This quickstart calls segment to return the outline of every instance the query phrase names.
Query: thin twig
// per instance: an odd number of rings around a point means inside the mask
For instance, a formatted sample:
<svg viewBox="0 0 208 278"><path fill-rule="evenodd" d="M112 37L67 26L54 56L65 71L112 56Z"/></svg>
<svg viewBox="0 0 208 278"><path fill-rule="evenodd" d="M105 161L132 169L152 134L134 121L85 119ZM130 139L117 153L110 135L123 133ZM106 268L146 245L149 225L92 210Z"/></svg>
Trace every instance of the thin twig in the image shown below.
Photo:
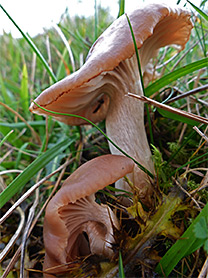
<svg viewBox="0 0 208 278"><path fill-rule="evenodd" d="M133 97L138 99L146 103L148 103L166 111L172 112L173 113L177 115L183 116L187 118L201 123L208 124L208 119L205 118L182 110L163 104L154 100L144 96L140 96L130 93L128 93L127 96Z"/></svg>

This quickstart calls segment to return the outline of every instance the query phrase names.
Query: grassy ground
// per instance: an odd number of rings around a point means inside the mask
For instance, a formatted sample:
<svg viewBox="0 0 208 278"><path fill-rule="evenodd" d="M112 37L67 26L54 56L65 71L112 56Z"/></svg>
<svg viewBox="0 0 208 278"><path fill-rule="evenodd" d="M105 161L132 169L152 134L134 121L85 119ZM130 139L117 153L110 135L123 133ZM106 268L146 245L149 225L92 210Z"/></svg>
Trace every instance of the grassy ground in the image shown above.
<svg viewBox="0 0 208 278"><path fill-rule="evenodd" d="M96 18L71 18L68 14L57 28L48 30L42 35L32 38L15 39L8 33L0 37L0 101L1 109L0 120L1 156L0 160L1 210L1 239L0 244L2 260L0 271L4 277L19 277L25 271L25 277L41 277L42 263L44 255L42 232L45 204L50 197L69 174L86 161L109 152L107 140L96 128L91 126L71 127L51 119L31 114L28 109L31 101L40 92L51 84L78 69L82 64L90 47L97 37L113 20L106 10L99 9ZM176 200L180 200L180 205L175 205L173 210L158 203L147 223L154 223L155 234L148 234L151 250L148 254L149 261L136 255L130 259L122 272L122 257L126 259L122 249L118 257L120 277L151 277L159 275L165 277L158 266L154 269L160 259L166 276L171 277L197 277L202 273L208 250L207 228L208 222L207 192L208 178L207 125L188 119L183 115L177 116L173 113L159 109L150 104L151 127L146 123L147 136L152 145L152 150L161 200L169 204ZM208 74L207 45L208 23L206 15L196 12L197 17L193 17L194 27L191 37L184 50L177 55L173 48L164 48L153 62L160 75L157 87L153 81L146 89L146 94L159 102L166 101L168 105L207 118L208 112L208 93L207 86ZM129 242L134 238L142 251L141 236L149 231L130 218L122 222L125 231L120 236L128 235ZM105 192L99 193L97 197L100 201L115 204L115 199L107 196L114 195L111 188L107 188ZM59 32L65 35L73 54L73 60L70 56ZM166 234L157 231L158 217L164 222ZM19 205L6 220L4 216L14 204ZM184 243L175 239L181 236L188 240ZM35 186L35 190L32 195L27 194L29 189ZM103 122L98 126L105 132L105 123ZM161 219L160 210L166 211L165 217ZM182 186L183 196L177 192ZM153 269L146 268L152 263ZM10 248L5 247L12 241ZM16 233L15 239L11 237ZM203 10L203 4L199 9ZM171 101L174 97L179 97Z"/></svg>

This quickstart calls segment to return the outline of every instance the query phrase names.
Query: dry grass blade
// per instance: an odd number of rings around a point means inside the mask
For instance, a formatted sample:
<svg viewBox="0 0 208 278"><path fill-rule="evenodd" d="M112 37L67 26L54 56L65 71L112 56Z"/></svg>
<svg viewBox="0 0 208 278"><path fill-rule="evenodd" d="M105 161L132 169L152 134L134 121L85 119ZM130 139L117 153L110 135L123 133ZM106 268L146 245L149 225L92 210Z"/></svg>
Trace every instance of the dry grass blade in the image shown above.
<svg viewBox="0 0 208 278"><path fill-rule="evenodd" d="M23 236L22 240L21 253L20 271L20 278L24 278L24 267L25 255L26 243L28 236L29 231L34 217L35 215L35 210L38 204L39 200L39 188L36 189L35 200L31 208L30 208L27 222Z"/></svg>
<svg viewBox="0 0 208 278"><path fill-rule="evenodd" d="M21 173L22 171L23 170L14 169L12 170L8 170L2 171L1 170L0 175L3 175L11 173Z"/></svg>
<svg viewBox="0 0 208 278"><path fill-rule="evenodd" d="M21 249L21 244L19 247L12 258L7 266L7 267L3 274L1 278L6 278L9 274L9 273L13 267L17 260L19 256Z"/></svg>
<svg viewBox="0 0 208 278"><path fill-rule="evenodd" d="M180 99L197 93L205 90L208 89L208 84L201 86L193 89L187 92L183 93L182 94L168 100L166 103L170 103Z"/></svg>
<svg viewBox="0 0 208 278"><path fill-rule="evenodd" d="M10 240L6 246L0 254L0 262L2 261L11 249L15 243L16 241L19 237L24 225L25 221L25 215L23 211L20 207L16 207L18 208L16 209L18 212L20 216L20 222L18 228L15 233Z"/></svg>
<svg viewBox="0 0 208 278"><path fill-rule="evenodd" d="M70 160L71 155L62 166L62 170L52 191L50 195L46 201L45 202L43 206L36 216L33 222L27 235L27 239L28 238L40 216L42 214L51 198L54 194L62 179L65 172L67 166L73 162L75 158L71 158ZM16 262L17 261L21 251L21 244L10 261L1 278L6 278ZM61 168L59 166L59 168L57 170Z"/></svg>
<svg viewBox="0 0 208 278"><path fill-rule="evenodd" d="M207 257L203 266L198 277L199 278L207 278L208 276L208 257Z"/></svg>
<svg viewBox="0 0 208 278"><path fill-rule="evenodd" d="M195 48L194 47L198 45L200 43L200 39L201 40L207 36L208 34L207 32L206 34L194 43L191 47L186 50L180 58L175 64L172 68L171 71L174 71L175 69L184 58L188 56L186 55Z"/></svg>
<svg viewBox="0 0 208 278"><path fill-rule="evenodd" d="M51 53L50 44L49 37L47 34L46 39L46 46L48 57L48 62L51 69L52 70L53 70L52 67L52 60Z"/></svg>
<svg viewBox="0 0 208 278"><path fill-rule="evenodd" d="M198 167L199 168L195 168L186 170L185 174L186 173L187 174L191 172L194 173L198 173L198 176L200 172L198 171L207 171L208 169L208 168ZM204 175L202 174L200 175L204 177Z"/></svg>
<svg viewBox="0 0 208 278"><path fill-rule="evenodd" d="M66 38L60 28L55 24L53 25L55 29L61 38L65 45L69 54L70 60L71 60L72 68L72 69L74 73L76 69L75 67L75 63L72 51L70 46Z"/></svg>
<svg viewBox="0 0 208 278"><path fill-rule="evenodd" d="M208 119L205 118L191 113L189 112L183 111L179 109L172 107L169 106L158 102L154 100L144 96L140 96L130 93L128 93L127 96L133 97L138 99L144 102L149 104L154 105L154 106L166 111L173 113L180 116L185 117L191 120L199 122L199 123L208 124Z"/></svg>
<svg viewBox="0 0 208 278"><path fill-rule="evenodd" d="M208 143L208 137L203 133L195 126L193 128L199 135L203 137L203 139L207 141Z"/></svg>
<svg viewBox="0 0 208 278"><path fill-rule="evenodd" d="M156 65L156 70L161 69L159 68L164 68L164 66L165 66L172 61L178 56L180 52L177 52L177 53L173 55L170 59L166 60L164 63L160 64L157 66ZM163 59L165 56L164 54L164 56ZM165 51L164 53L166 53Z"/></svg>
<svg viewBox="0 0 208 278"><path fill-rule="evenodd" d="M191 270L187 278L189 278L193 277L194 270L195 270L198 264L200 256L200 250L198 249L195 253L195 260Z"/></svg>
<svg viewBox="0 0 208 278"><path fill-rule="evenodd" d="M199 209L200 211L201 209L201 208L197 201L191 196L191 194L184 189L177 180L173 178L173 179L176 184L185 194L189 196Z"/></svg>
<svg viewBox="0 0 208 278"><path fill-rule="evenodd" d="M1 107L2 106L17 116L21 121L25 123L25 124L30 130L32 134L35 138L38 144L41 145L41 140L39 136L36 132L21 115L10 107L4 103L0 102Z"/></svg>
<svg viewBox="0 0 208 278"><path fill-rule="evenodd" d="M8 151L8 155L10 155L13 151L17 151L28 156L35 158L37 158L37 155L30 153L18 148L13 146L8 143L4 142L3 146L4 145L11 150ZM0 163L6 158L5 156L3 160L3 157L0 161Z"/></svg>
<svg viewBox="0 0 208 278"><path fill-rule="evenodd" d="M68 162L66 162L54 171L42 179L28 190L25 194L20 197L17 201L5 214L0 220L0 224L2 224L21 203L27 198L43 183L48 179L54 175L68 165L70 162L66 161Z"/></svg>
<svg viewBox="0 0 208 278"><path fill-rule="evenodd" d="M191 191L190 194L192 195L201 190L206 188L207 186L208 188L208 170L202 181L200 185L201 186Z"/></svg>
<svg viewBox="0 0 208 278"><path fill-rule="evenodd" d="M2 155L4 156L0 159L0 164L8 157L10 156L13 151L13 149L11 149L4 154L6 155Z"/></svg>
<svg viewBox="0 0 208 278"><path fill-rule="evenodd" d="M57 48L53 45L52 46L60 60L61 60L64 66L66 73L66 75L69 75L70 74L70 70L68 66L66 61L65 61L64 57Z"/></svg>

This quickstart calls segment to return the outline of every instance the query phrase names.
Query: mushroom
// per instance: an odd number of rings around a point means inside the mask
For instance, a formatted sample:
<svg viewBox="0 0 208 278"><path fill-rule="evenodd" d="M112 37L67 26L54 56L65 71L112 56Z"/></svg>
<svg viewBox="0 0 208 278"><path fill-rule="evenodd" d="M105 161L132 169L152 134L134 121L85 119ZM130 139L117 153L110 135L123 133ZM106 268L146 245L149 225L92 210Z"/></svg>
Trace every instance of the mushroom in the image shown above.
<svg viewBox="0 0 208 278"><path fill-rule="evenodd" d="M79 115L84 117L95 123L96 123L106 118L106 130L107 136L122 149L146 168L149 172L154 173L154 168L149 145L147 140L144 123L144 110L143 103L125 95L129 92L139 95L143 95L140 80L136 56L132 38L126 15L122 15L109 26L93 45L90 50L85 63L79 70L53 85L41 93L37 98L35 102L44 108L58 112L69 113ZM155 56L160 48L167 45L177 45L178 49L183 49L189 38L192 27L189 12L178 7L172 8L165 4L152 4L136 9L128 14L133 30L139 52L141 67L143 74L151 58ZM145 203L151 203L152 190L151 180L146 176L148 175L135 165L134 171L129 177L133 183L138 189L140 198ZM86 121L79 118L51 114L58 120L64 122L70 125L77 125L86 124ZM30 111L42 115L51 115L33 103L30 105ZM128 186L123 180L117 182L117 187L122 189L129 190ZM112 154L121 154L119 150L110 143L110 150Z"/></svg>
<svg viewBox="0 0 208 278"><path fill-rule="evenodd" d="M66 179L62 186L53 198L52 198L47 206L44 221L44 233L45 255L43 270L47 273L61 273L67 270L67 264L80 257L92 254L103 256L108 258L112 258L113 252L111 245L114 241L113 228L119 229L119 223L117 217L110 208L106 205L96 203L94 193L108 185L113 183L127 174L133 171L134 165L133 161L125 156L108 154L92 159L81 166ZM46 274L45 277L52 277ZM88 239L86 239L86 234Z"/></svg>

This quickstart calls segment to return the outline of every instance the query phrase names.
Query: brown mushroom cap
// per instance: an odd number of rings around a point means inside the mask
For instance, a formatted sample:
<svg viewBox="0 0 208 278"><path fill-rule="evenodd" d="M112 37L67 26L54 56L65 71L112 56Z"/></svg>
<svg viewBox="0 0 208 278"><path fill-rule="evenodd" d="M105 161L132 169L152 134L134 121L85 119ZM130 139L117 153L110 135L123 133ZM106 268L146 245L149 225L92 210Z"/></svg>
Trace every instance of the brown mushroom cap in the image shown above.
<svg viewBox="0 0 208 278"><path fill-rule="evenodd" d="M47 207L44 222L44 239L46 254L45 253L44 270L69 262L78 255L83 255L79 251L79 244L83 245L84 243L82 236L83 231L87 233L89 238L91 253L96 254L105 254L107 257L112 255L112 250L109 248L113 238L112 222L118 228L117 218L108 206L100 205L94 201L94 193L124 176L133 171L134 164L131 159L123 156L113 155L104 155L87 162L80 167L66 179L61 188L51 200ZM62 267L53 270L52 273L63 271L67 268L63 265ZM87 246L81 246L82 250L87 250Z"/></svg>
<svg viewBox="0 0 208 278"><path fill-rule="evenodd" d="M98 122L105 118L108 110L109 103L109 99L105 94L106 90L110 90L106 86L108 79L103 78L107 72L111 71L117 67L121 62L133 56L135 52L128 23L125 14L119 18L99 37L90 50L85 64L76 72L63 79L44 91L35 101L40 105L52 111L81 115L94 122ZM172 44L178 45L182 50L188 40L192 28L192 24L190 20L190 14L186 11L179 8L171 8L163 4L150 4L141 9L137 9L128 14L135 36L138 49L140 49L140 56L143 72L150 58L154 56L157 50L161 47ZM87 123L81 119L64 116L52 115L57 119L66 123L73 125ZM42 110L33 103L31 103L30 111L40 114L51 114Z"/></svg>

